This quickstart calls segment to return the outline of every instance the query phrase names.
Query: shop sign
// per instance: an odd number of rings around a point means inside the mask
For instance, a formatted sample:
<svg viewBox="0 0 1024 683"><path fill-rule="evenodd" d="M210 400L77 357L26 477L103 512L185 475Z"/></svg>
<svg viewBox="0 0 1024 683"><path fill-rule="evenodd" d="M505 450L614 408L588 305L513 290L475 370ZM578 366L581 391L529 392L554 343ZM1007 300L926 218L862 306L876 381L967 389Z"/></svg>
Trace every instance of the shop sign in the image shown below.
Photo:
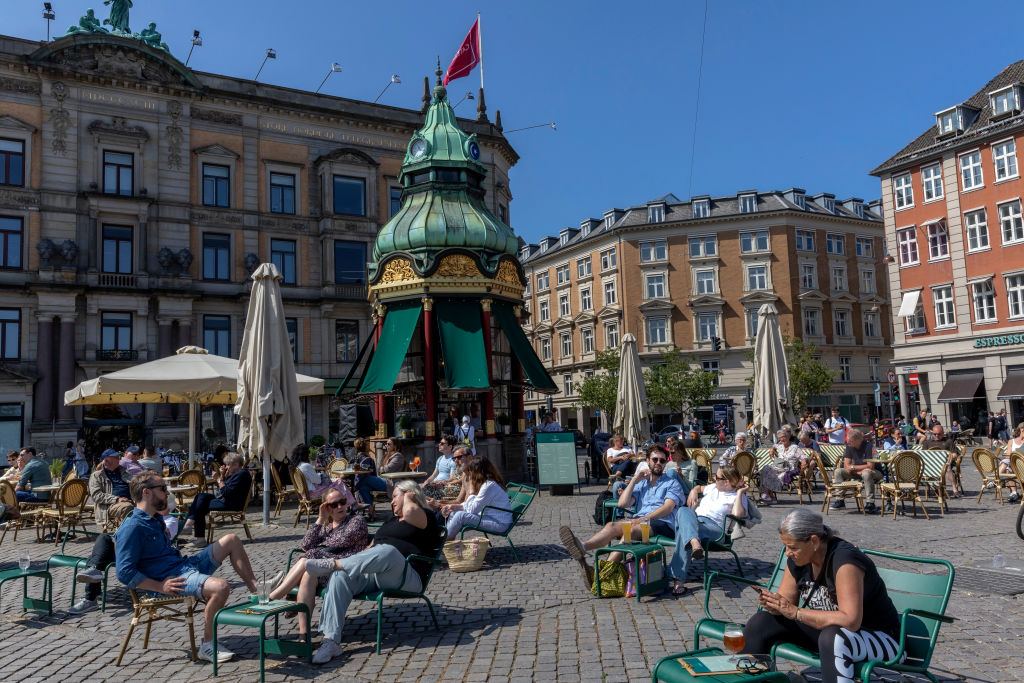
<svg viewBox="0 0 1024 683"><path fill-rule="evenodd" d="M974 340L974 348L984 348L1009 345L1024 344L1024 334L1015 334L1013 335L1007 335L983 337Z"/></svg>

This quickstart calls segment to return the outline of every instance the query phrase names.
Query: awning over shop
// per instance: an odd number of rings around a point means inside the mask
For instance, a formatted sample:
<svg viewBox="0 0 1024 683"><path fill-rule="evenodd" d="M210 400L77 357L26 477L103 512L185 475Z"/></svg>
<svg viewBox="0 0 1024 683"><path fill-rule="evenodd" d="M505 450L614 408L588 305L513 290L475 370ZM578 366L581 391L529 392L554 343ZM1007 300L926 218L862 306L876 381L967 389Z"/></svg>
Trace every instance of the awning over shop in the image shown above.
<svg viewBox="0 0 1024 683"><path fill-rule="evenodd" d="M478 302L455 301L443 299L439 299L434 301L434 309L438 324L444 361L445 384L448 389L480 389L489 387L488 359L485 352L483 335L481 310Z"/></svg>
<svg viewBox="0 0 1024 683"><path fill-rule="evenodd" d="M1024 369L1017 371L1010 371L1007 376L997 396L997 400L1007 400L1024 399Z"/></svg>
<svg viewBox="0 0 1024 683"><path fill-rule="evenodd" d="M372 330L363 343L355 360L346 374L343 380L333 386L332 391L326 392L336 396L353 393L356 393L359 385L352 379L356 376L359 369L364 367L363 360L373 343L374 335Z"/></svg>
<svg viewBox="0 0 1024 683"><path fill-rule="evenodd" d="M392 390L405 357L420 316L422 305L419 301L389 303L387 308L379 341L372 356L360 387L360 392L386 392Z"/></svg>
<svg viewBox="0 0 1024 683"><path fill-rule="evenodd" d="M525 375L535 390L544 393L556 393L558 389L536 354L515 316L511 305L504 302L496 301L492 307L492 311L509 342L511 348L523 369Z"/></svg>
<svg viewBox="0 0 1024 683"><path fill-rule="evenodd" d="M921 290L912 290L904 293L897 317L906 317L914 315L917 307L921 292Z"/></svg>
<svg viewBox="0 0 1024 683"><path fill-rule="evenodd" d="M983 373L976 373L950 376L947 380L937 400L944 403L961 402L972 402L983 379Z"/></svg>

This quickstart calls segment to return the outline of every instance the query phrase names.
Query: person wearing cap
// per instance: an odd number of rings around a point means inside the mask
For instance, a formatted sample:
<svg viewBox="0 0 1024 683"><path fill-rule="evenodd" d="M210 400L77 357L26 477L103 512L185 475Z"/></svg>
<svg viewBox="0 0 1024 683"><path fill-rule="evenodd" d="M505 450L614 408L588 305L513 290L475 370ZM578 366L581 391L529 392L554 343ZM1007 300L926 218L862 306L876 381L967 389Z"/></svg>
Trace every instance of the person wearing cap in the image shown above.
<svg viewBox="0 0 1024 683"><path fill-rule="evenodd" d="M138 462L141 456L137 446L132 445L125 450L123 456L120 461L120 466L126 470L130 476L134 476L147 469Z"/></svg>

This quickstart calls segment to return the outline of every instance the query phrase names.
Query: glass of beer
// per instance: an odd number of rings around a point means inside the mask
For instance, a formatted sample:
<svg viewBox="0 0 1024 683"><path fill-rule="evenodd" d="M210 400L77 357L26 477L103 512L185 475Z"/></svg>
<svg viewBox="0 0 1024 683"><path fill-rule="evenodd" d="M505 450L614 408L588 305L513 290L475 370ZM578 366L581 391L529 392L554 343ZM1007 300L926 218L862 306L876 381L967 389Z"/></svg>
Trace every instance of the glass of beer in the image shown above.
<svg viewBox="0 0 1024 683"><path fill-rule="evenodd" d="M629 520L621 522L622 534L622 542L627 544L632 543L632 524Z"/></svg>
<svg viewBox="0 0 1024 683"><path fill-rule="evenodd" d="M644 521L639 524L641 535L641 539L644 544L649 543L650 535L650 521Z"/></svg>
<svg viewBox="0 0 1024 683"><path fill-rule="evenodd" d="M743 625L736 623L730 623L725 625L723 633L723 644L724 648L735 655L741 651L745 645L745 639L743 629ZM735 656L729 661L736 661Z"/></svg>

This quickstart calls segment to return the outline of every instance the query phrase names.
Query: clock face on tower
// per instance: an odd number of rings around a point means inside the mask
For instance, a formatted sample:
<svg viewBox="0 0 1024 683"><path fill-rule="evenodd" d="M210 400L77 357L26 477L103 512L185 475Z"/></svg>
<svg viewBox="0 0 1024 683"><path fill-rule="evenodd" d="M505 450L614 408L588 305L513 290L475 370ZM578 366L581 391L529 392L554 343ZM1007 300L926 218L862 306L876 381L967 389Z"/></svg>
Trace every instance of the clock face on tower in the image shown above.
<svg viewBox="0 0 1024 683"><path fill-rule="evenodd" d="M426 152L427 145L425 141L421 139L417 139L412 142L410 149L411 156L415 158L421 158Z"/></svg>
<svg viewBox="0 0 1024 683"><path fill-rule="evenodd" d="M476 142L471 142L469 146L469 152L471 157L475 160L479 160L480 154L480 150Z"/></svg>

